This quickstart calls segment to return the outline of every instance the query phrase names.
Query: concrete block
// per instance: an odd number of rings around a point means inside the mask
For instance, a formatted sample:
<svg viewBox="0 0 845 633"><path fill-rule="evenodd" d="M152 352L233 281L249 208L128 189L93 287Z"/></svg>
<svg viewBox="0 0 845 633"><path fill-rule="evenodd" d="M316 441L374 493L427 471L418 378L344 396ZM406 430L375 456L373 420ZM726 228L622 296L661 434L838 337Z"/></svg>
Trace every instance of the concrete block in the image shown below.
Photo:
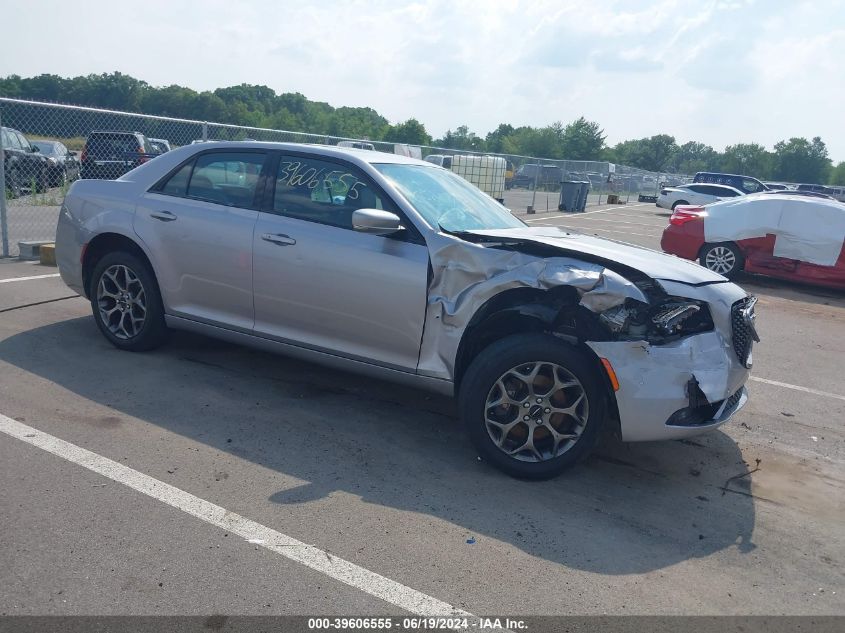
<svg viewBox="0 0 845 633"><path fill-rule="evenodd" d="M19 253L19 259L24 260L36 260L40 259L40 247L45 244L53 244L54 242L50 240L44 240L38 241L33 240L33 241L18 241Z"/></svg>
<svg viewBox="0 0 845 633"><path fill-rule="evenodd" d="M55 244L51 243L41 245L39 249L40 259L41 265L56 266L55 248Z"/></svg>

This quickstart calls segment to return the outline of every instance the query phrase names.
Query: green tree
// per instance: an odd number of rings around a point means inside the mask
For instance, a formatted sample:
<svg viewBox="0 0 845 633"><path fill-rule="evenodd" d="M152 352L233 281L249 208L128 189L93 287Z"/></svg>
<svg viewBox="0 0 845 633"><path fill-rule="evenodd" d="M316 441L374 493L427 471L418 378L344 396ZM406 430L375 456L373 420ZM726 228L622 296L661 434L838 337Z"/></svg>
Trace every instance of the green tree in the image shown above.
<svg viewBox="0 0 845 633"><path fill-rule="evenodd" d="M448 130L442 139L435 140L435 144L442 147L461 150L484 151L484 140L469 130L467 125L461 125L454 132Z"/></svg>
<svg viewBox="0 0 845 633"><path fill-rule="evenodd" d="M485 142L487 151L498 153L506 153L504 148L506 140L509 136L513 135L515 130L512 125L502 123L494 131L490 132L486 135Z"/></svg>
<svg viewBox="0 0 845 633"><path fill-rule="evenodd" d="M404 122L390 127L385 136L385 140L390 141L415 145L430 145L432 141L431 137L426 130L425 126L415 118L411 118Z"/></svg>
<svg viewBox="0 0 845 633"><path fill-rule="evenodd" d="M845 186L845 161L839 163L833 168L831 170L829 179L828 184L832 185L836 185Z"/></svg>
<svg viewBox="0 0 845 633"><path fill-rule="evenodd" d="M752 176L764 180L768 180L772 178L773 155L761 145L755 143L745 144L741 143L726 147L721 159L721 171L732 173Z"/></svg>
<svg viewBox="0 0 845 633"><path fill-rule="evenodd" d="M678 147L673 136L662 134L647 138L625 141L616 145L612 151L605 154L613 162L619 163L646 170L658 172L671 170L673 166L672 162Z"/></svg>
<svg viewBox="0 0 845 633"><path fill-rule="evenodd" d="M793 137L787 141L780 141L774 147L774 174L776 178L789 182L808 183L820 183L827 182L831 164L825 144L819 137L814 137L811 142L804 138Z"/></svg>
<svg viewBox="0 0 845 633"><path fill-rule="evenodd" d="M598 123L587 121L583 116L564 127L560 140L561 144L560 154L563 158L571 160L582 160L586 161L599 160L605 145L606 135Z"/></svg>
<svg viewBox="0 0 845 633"><path fill-rule="evenodd" d="M719 155L711 146L695 141L692 141L682 144L675 153L672 162L672 168L675 173L685 174L690 175L700 171L707 171L719 169L718 161Z"/></svg>

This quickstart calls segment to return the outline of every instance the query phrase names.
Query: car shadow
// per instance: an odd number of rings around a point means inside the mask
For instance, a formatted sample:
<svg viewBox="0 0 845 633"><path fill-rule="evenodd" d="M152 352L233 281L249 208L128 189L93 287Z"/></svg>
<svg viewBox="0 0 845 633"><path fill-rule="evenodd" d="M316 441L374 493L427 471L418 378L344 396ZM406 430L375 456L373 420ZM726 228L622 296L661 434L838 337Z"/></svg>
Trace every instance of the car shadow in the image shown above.
<svg viewBox="0 0 845 633"><path fill-rule="evenodd" d="M480 462L461 429L451 399L185 333L175 333L165 347L145 355L120 352L103 340L90 317L67 320L16 334L0 342L0 359L88 400L308 483L270 495L274 504L301 504L342 490L360 496L365 502L435 517L465 529L467 535L504 541L531 555L568 567L611 575L649 572L735 547L742 553L754 550L755 503L747 477L728 480L747 471L737 444L719 430L692 440L637 444L607 440L583 463L555 480L540 482L516 481Z"/></svg>

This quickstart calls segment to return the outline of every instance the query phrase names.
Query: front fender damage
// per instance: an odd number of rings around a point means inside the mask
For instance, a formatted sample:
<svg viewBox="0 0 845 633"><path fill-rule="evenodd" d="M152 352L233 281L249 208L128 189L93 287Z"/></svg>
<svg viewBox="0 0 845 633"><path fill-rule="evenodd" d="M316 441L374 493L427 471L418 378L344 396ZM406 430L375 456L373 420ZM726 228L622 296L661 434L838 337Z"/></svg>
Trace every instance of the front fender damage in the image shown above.
<svg viewBox="0 0 845 633"><path fill-rule="evenodd" d="M596 314L623 303L629 298L648 304L647 298L639 288L617 273L601 265L567 257L539 257L511 250L492 248L459 240L450 236L440 235L434 238L437 244L430 244L432 278L429 287L425 329L420 350L419 373L440 378L453 379L458 348L464 331L477 310L495 295L513 288L529 288L545 290L561 286L574 287L580 298L580 305Z"/></svg>

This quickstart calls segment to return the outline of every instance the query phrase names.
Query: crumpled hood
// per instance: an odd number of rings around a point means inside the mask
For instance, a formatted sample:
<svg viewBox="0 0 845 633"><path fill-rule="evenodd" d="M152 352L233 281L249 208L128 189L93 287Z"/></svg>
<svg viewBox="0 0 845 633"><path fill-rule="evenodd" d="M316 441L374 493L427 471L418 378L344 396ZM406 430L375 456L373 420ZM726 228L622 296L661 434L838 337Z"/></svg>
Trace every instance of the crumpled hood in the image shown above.
<svg viewBox="0 0 845 633"><path fill-rule="evenodd" d="M673 281L693 285L727 282L726 278L698 264L670 255L630 244L583 234L570 232L558 227L525 227L527 228L469 231L473 234L510 240L529 241L562 249L562 255L577 257L579 253L618 263L640 271L653 279Z"/></svg>

